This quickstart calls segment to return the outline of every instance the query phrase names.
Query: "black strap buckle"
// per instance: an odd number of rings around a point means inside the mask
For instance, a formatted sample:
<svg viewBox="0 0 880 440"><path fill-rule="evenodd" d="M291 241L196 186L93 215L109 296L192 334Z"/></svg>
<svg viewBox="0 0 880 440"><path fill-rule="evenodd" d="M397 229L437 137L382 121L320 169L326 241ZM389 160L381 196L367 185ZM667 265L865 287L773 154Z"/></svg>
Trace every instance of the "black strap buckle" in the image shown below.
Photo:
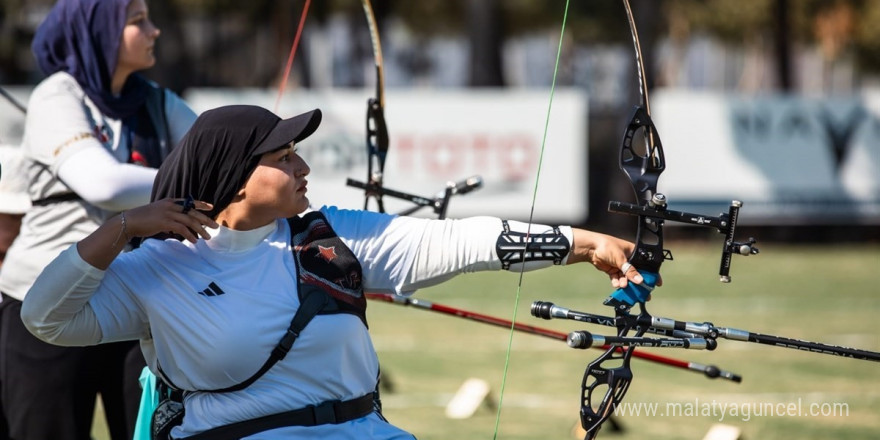
<svg viewBox="0 0 880 440"><path fill-rule="evenodd" d="M327 401L312 407L313 413L314 413L315 425L332 424L337 424L336 409L336 404L341 403L338 399L334 401Z"/></svg>
<svg viewBox="0 0 880 440"><path fill-rule="evenodd" d="M294 342L299 336L299 332L294 330L293 328L288 328L285 334L282 338L277 346L273 350L272 355L280 360L284 358L290 350Z"/></svg>

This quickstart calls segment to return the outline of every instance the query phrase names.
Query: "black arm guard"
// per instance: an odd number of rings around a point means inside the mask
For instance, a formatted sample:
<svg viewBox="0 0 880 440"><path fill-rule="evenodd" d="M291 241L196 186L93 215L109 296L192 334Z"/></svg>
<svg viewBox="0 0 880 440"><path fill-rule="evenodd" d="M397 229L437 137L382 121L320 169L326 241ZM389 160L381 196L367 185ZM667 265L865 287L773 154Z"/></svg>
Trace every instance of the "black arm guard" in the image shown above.
<svg viewBox="0 0 880 440"><path fill-rule="evenodd" d="M530 234L512 231L507 220L502 220L503 230L499 236L496 245L496 251L504 269L509 270L511 264L533 261L552 261L556 265L560 265L570 250L570 244L567 238L560 230L558 226L554 226L552 233Z"/></svg>

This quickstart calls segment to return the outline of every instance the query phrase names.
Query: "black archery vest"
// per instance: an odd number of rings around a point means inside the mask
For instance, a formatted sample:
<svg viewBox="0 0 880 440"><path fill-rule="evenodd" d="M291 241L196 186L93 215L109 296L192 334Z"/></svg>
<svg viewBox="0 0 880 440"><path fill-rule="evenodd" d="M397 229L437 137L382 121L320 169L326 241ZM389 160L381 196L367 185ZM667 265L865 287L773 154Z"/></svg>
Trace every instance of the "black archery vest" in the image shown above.
<svg viewBox="0 0 880 440"><path fill-rule="evenodd" d="M301 331L315 315L346 313L357 316L366 327L366 301L362 285L362 267L353 253L334 232L321 212L315 211L302 216L287 219L290 226L292 251L296 269L300 307L289 328L261 368L249 378L237 384L225 388L210 390L198 390L203 392L222 393L244 389L262 376L278 361L284 358ZM158 377L172 390L186 392L172 382L157 361ZM315 298L327 298L317 302ZM295 332L291 333L293 327L297 327ZM308 296L313 297L307 301Z"/></svg>
<svg viewBox="0 0 880 440"><path fill-rule="evenodd" d="M333 299L319 314L348 313L355 315L367 326L366 313L366 298L364 294L362 282L362 267L353 253L334 232L321 212L315 211L302 216L288 219L291 231L291 243L299 281L298 294L301 301L306 293L313 289L321 290Z"/></svg>

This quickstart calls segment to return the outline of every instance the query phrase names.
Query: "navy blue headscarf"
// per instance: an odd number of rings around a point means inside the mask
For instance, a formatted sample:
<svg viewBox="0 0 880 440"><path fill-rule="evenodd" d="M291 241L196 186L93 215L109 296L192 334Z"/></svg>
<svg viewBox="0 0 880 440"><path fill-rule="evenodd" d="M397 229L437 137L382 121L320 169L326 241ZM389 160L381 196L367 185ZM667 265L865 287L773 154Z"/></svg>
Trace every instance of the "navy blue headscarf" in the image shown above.
<svg viewBox="0 0 880 440"><path fill-rule="evenodd" d="M123 119L134 114L143 104L147 95L149 84L138 74L130 74L119 96L114 96L111 91L111 82L118 58L118 52L123 30L126 24L126 9L131 0L59 0L38 28L32 46L32 50L42 71L48 76L61 70L72 75L103 114L115 119Z"/></svg>

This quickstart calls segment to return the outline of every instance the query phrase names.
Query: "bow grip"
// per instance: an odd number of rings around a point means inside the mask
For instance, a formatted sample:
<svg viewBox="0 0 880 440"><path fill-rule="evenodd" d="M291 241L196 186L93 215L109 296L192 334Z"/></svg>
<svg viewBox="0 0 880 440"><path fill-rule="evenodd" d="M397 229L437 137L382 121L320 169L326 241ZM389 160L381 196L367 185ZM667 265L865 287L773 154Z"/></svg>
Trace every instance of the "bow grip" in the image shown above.
<svg viewBox="0 0 880 440"><path fill-rule="evenodd" d="M659 277L658 273L643 271L639 271L644 280L642 284L637 284L628 280L627 287L618 289L614 292L605 300L603 304L615 307L622 305L633 306L637 303L643 303L647 300L654 288Z"/></svg>

